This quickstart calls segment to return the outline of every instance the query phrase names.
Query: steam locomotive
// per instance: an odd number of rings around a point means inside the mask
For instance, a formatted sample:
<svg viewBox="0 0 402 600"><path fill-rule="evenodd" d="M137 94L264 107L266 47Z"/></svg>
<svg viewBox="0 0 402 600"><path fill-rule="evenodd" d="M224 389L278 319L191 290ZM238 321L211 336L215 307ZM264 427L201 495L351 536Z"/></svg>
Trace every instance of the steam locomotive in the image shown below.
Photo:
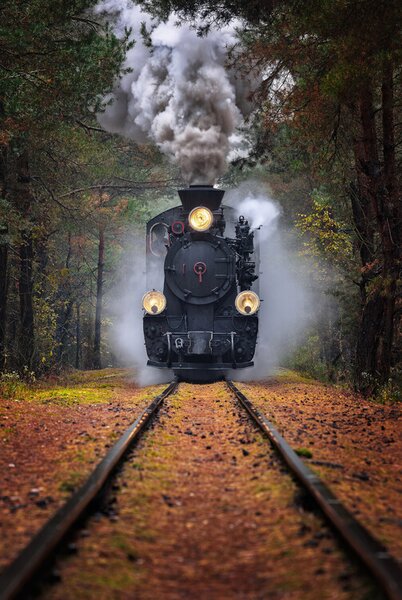
<svg viewBox="0 0 402 600"><path fill-rule="evenodd" d="M143 327L149 366L171 368L180 380L192 382L209 382L221 379L228 370L252 366L258 331L258 312L260 300L256 292L251 290L253 282L257 280L256 261L251 259L254 252L254 234L244 216L235 218L233 208L221 204L224 192L209 186L192 186L178 191L182 205L162 212L147 223L147 241L146 264L148 291L143 298ZM224 238L225 232L232 235Z"/></svg>

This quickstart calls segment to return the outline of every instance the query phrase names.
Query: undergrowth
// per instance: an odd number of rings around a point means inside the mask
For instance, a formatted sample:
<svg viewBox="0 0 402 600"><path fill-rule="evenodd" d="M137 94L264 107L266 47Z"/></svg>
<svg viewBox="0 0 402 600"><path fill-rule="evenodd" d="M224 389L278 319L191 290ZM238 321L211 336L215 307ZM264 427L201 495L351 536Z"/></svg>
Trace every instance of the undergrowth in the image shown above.
<svg viewBox="0 0 402 600"><path fill-rule="evenodd" d="M371 399L371 400L380 404L391 404L398 403L402 401L402 381L397 381L391 378L390 378L386 384L379 387L375 395Z"/></svg>
<svg viewBox="0 0 402 600"><path fill-rule="evenodd" d="M15 371L5 372L0 374L0 396L7 399L13 399L19 397L24 397L27 392L29 388L28 383L19 373Z"/></svg>

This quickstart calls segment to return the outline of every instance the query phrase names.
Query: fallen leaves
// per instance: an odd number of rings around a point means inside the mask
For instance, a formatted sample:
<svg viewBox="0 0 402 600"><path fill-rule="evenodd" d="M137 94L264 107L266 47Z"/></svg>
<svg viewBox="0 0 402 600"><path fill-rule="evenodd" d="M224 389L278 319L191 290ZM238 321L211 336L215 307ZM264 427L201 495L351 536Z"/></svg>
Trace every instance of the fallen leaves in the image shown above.
<svg viewBox="0 0 402 600"><path fill-rule="evenodd" d="M402 556L402 499L402 446L401 407L397 405L382 405L367 401L356 394L331 386L322 385L315 382L301 381L288 372L284 376L274 377L263 383L259 382L238 384L242 390L258 408L272 420L292 447L300 450L307 449L312 453L312 457L301 454L348 507L390 550L396 556ZM384 519L384 515L399 523L399 528Z"/></svg>
<svg viewBox="0 0 402 600"><path fill-rule="evenodd" d="M291 598L295 600L317 600L316 578L320 579L323 599L356 600L371 591L368 583L358 575L355 566L342 554L333 535L314 513L265 438L258 432L223 384L197 386L194 401L194 386L181 384L178 393L168 399L160 411L159 422L149 430L133 453L132 461L126 463L116 482L120 492L113 494L112 508L117 520L111 520L107 502L99 516L87 525L90 536L77 540L78 554L59 565L63 585L49 588L44 598L54 600L73 600L85 591L84 598L109 599L112 589L114 597L175 600L182 598L217 600L224 598ZM108 580L104 576L103 551L112 547L116 550L108 556Z"/></svg>
<svg viewBox="0 0 402 600"><path fill-rule="evenodd" d="M34 534L80 484L93 466L105 453L105 446L111 445L118 432L122 433L146 404L150 394L161 388L138 389L127 377L127 372L106 370L96 372L83 372L75 374L67 381L63 381L64 394L60 395L60 380L24 388L21 397L9 398L0 398L0 567L11 561ZM8 435L4 438L5 423ZM105 377L108 383L105 388Z"/></svg>

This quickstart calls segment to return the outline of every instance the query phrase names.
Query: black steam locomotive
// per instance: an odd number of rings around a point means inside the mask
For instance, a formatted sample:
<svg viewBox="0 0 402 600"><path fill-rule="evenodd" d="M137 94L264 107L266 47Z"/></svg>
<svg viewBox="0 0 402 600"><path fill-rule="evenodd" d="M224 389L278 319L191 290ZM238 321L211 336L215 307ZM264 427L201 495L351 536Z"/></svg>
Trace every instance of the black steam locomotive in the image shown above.
<svg viewBox="0 0 402 600"><path fill-rule="evenodd" d="M234 218L234 209L221 205L224 191L208 186L191 186L187 189L178 190L182 205L168 210L156 216L147 223L147 285L152 289L143 296L144 319L143 323L148 365L172 369L180 379L192 382L214 381L222 378L227 370L251 366L257 340L259 297L250 287L257 278L255 261L251 260L254 249L254 235L244 217ZM157 290L161 288L164 269L163 292ZM225 231L231 233L231 237L224 237Z"/></svg>

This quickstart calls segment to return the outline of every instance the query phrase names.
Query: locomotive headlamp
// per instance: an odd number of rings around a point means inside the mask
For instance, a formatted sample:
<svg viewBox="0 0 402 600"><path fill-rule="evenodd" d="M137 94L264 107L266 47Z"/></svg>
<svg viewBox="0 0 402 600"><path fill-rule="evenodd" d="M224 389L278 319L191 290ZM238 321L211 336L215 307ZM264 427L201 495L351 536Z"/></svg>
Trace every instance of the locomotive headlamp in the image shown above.
<svg viewBox="0 0 402 600"><path fill-rule="evenodd" d="M196 231L201 231L199 232L207 231L211 227L213 220L213 215L210 209L206 207L201 206L195 208L190 212L189 217L189 223L192 228Z"/></svg>
<svg viewBox="0 0 402 600"><path fill-rule="evenodd" d="M235 302L236 309L243 315L251 315L255 313L259 309L260 305L260 300L258 296L255 292L251 291L243 291L237 295Z"/></svg>
<svg viewBox="0 0 402 600"><path fill-rule="evenodd" d="M143 296L142 303L144 309L148 314L153 315L157 315L161 313L165 309L166 305L166 298L163 293L154 290L148 292Z"/></svg>

